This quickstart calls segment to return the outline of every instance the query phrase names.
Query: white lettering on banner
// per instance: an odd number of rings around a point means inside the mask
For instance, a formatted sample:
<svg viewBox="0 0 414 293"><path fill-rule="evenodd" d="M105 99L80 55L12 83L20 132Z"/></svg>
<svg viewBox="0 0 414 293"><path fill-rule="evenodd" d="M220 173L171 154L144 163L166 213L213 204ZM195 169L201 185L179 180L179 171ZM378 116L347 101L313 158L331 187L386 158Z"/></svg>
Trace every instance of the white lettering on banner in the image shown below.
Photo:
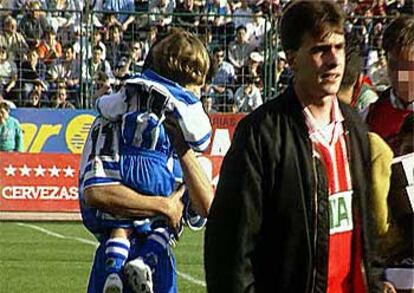
<svg viewBox="0 0 414 293"><path fill-rule="evenodd" d="M330 235L334 234L353 230L352 207L352 196L353 190L347 191L334 194L329 196L330 212Z"/></svg>
<svg viewBox="0 0 414 293"><path fill-rule="evenodd" d="M231 144L230 134L228 129L216 129L215 132L214 137L212 142L211 153L210 155L220 156L224 156L227 152Z"/></svg>
<svg viewBox="0 0 414 293"><path fill-rule="evenodd" d="M78 200L78 188L74 186L70 187L46 186L5 186L2 190L2 197L6 199L18 200L22 199L35 200Z"/></svg>

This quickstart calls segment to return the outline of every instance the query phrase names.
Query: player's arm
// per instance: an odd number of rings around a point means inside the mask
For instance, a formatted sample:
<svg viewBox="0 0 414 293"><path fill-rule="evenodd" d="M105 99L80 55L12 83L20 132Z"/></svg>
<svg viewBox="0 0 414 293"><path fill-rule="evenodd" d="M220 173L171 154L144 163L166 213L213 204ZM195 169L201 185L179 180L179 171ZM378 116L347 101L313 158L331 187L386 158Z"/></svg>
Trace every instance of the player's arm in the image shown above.
<svg viewBox="0 0 414 293"><path fill-rule="evenodd" d="M175 150L178 154L183 173L185 184L188 189L193 209L199 214L204 217L207 217L214 196L213 189L200 164L197 159L193 150L188 145L185 140L181 130L177 122L172 115L168 115L167 122L165 124L166 128Z"/></svg>
<svg viewBox="0 0 414 293"><path fill-rule="evenodd" d="M183 185L169 197L151 196L142 195L127 187L121 184L112 185L96 186L87 187L84 191L84 196L86 204L92 207L94 207L104 212L132 218L139 217L146 217L158 215L166 216L169 220L172 227L177 227L180 222L183 210L183 206L181 198L185 190Z"/></svg>

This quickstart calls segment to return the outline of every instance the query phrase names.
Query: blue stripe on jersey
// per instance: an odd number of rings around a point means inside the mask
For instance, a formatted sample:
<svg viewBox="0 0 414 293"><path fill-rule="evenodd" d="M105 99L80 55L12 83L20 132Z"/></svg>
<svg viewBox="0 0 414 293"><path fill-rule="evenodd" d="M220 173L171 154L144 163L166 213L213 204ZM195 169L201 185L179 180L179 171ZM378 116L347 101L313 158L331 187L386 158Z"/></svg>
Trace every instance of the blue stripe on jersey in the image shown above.
<svg viewBox="0 0 414 293"><path fill-rule="evenodd" d="M208 133L203 137L200 140L196 141L187 141L188 144L192 147L197 147L203 144L207 141L210 140L211 136L211 131Z"/></svg>
<svg viewBox="0 0 414 293"><path fill-rule="evenodd" d="M158 82L167 88L174 97L178 100L180 100L185 103L190 105L199 102L199 100L193 93L179 85L179 84L174 82L159 75L153 71L151 70L145 70L142 75L141 77L150 80Z"/></svg>
<svg viewBox="0 0 414 293"><path fill-rule="evenodd" d="M104 177L106 178L100 177L94 177L89 179L88 179L83 183L84 189L89 186L94 185L102 185L110 183L118 183L122 181L119 179L110 178Z"/></svg>

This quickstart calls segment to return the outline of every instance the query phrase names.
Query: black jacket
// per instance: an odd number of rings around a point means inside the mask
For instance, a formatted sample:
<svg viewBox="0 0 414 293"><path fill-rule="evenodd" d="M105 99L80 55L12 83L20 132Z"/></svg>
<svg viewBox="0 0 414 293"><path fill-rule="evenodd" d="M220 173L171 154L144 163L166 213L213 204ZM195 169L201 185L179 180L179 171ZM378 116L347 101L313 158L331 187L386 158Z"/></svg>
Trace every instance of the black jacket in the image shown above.
<svg viewBox="0 0 414 293"><path fill-rule="evenodd" d="M220 174L220 179L207 224L205 244L205 266L208 292L244 293L249 292L325 292L327 281L326 273L329 230L329 207L327 181L323 167L318 160L312 157L311 144L301 105L292 88L288 88L280 97L267 103L240 121L234 136L232 144L223 162ZM371 179L369 143L365 126L356 113L341 102L340 106L345 119L345 126L350 156L353 191L353 213L361 215L365 271L371 292L377 292L376 273L371 269L372 249L370 202L370 185ZM315 228L315 201L318 205L318 212L322 218Z"/></svg>

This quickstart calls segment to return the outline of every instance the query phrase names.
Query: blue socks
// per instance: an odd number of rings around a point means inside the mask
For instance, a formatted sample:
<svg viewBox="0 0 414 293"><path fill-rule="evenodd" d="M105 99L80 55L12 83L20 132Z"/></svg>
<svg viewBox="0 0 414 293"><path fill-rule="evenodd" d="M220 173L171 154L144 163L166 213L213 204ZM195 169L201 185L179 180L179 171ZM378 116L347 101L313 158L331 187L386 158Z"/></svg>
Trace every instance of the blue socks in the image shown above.
<svg viewBox="0 0 414 293"><path fill-rule="evenodd" d="M106 244L105 254L106 258L105 266L105 270L108 274L115 273L120 273L128 257L129 253L130 245L130 240L123 238L112 238L107 241Z"/></svg>

